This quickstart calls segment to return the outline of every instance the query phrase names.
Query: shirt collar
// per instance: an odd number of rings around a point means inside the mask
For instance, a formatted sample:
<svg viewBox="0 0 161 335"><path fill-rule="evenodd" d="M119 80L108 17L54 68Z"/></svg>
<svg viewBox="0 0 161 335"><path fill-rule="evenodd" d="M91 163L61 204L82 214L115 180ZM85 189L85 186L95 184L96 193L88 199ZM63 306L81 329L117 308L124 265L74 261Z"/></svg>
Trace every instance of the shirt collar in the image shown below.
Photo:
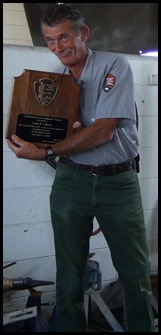
<svg viewBox="0 0 161 335"><path fill-rule="evenodd" d="M94 52L93 54L92 50L88 49L88 54L85 65L84 67L81 75L77 82L83 81L87 83L91 83L92 79L93 68L94 58ZM70 72L68 68L66 66L64 73L69 74L70 74Z"/></svg>

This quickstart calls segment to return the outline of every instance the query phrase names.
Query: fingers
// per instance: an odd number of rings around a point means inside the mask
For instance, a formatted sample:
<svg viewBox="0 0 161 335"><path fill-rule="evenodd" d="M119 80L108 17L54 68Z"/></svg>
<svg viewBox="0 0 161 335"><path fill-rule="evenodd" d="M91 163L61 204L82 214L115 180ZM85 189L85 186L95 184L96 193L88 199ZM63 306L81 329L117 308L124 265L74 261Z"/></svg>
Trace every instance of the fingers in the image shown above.
<svg viewBox="0 0 161 335"><path fill-rule="evenodd" d="M10 141L8 138L7 143L10 149L14 152L17 157L17 158L21 158L33 160L45 160L46 158L46 150L42 148L43 149L38 148L37 146L30 142L25 141L20 138L16 135L12 135Z"/></svg>
<svg viewBox="0 0 161 335"><path fill-rule="evenodd" d="M25 149L25 147L27 143L27 142L23 140L16 135L12 135L10 140L8 139L7 138L7 143L10 149L13 150L13 151L16 155L17 157L21 157L22 154Z"/></svg>
<svg viewBox="0 0 161 335"><path fill-rule="evenodd" d="M19 147L17 144L15 144L12 140L8 140L7 138L7 141L8 147L14 151L15 151L15 149Z"/></svg>
<svg viewBox="0 0 161 335"><path fill-rule="evenodd" d="M75 121L77 122L74 122L73 127L73 134L74 134L78 132L82 129L82 126L80 122L79 121Z"/></svg>
<svg viewBox="0 0 161 335"><path fill-rule="evenodd" d="M23 140L16 135L12 135L11 138L14 144L18 147L22 147L23 146L24 140Z"/></svg>
<svg viewBox="0 0 161 335"><path fill-rule="evenodd" d="M73 125L73 129L77 129L81 128L81 123L78 121L76 121Z"/></svg>

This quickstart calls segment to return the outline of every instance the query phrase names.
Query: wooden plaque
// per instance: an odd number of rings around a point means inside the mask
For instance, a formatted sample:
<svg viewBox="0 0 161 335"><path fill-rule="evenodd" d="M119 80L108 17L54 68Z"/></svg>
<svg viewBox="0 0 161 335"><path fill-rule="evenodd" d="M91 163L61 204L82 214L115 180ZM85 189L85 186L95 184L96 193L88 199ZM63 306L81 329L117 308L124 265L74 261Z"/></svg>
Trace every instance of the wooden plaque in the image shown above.
<svg viewBox="0 0 161 335"><path fill-rule="evenodd" d="M73 124L77 119L78 115L80 92L80 85L78 85L70 75L32 70L26 70L18 77L14 77L7 123L5 138L7 139L11 139L11 135L15 134L24 140L31 142L38 146L39 148L43 148L60 141L73 134Z"/></svg>

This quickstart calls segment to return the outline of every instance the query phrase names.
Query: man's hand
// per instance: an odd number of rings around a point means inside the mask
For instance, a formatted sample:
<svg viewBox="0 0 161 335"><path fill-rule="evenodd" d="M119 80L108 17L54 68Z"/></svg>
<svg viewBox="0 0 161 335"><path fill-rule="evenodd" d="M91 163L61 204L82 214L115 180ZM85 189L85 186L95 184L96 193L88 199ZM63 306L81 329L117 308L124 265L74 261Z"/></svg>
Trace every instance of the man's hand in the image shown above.
<svg viewBox="0 0 161 335"><path fill-rule="evenodd" d="M18 158L22 158L32 160L45 160L46 158L46 151L47 150L38 148L37 146L29 142L23 140L16 135L12 135L11 140L7 140L7 143L10 149L14 152L17 157Z"/></svg>
<svg viewBox="0 0 161 335"><path fill-rule="evenodd" d="M11 140L7 139L7 143L9 147L15 154L17 158L20 158L32 160L46 160L46 151L47 150L38 148L37 146L30 142L25 141L16 135L12 135ZM73 124L73 130L74 128L75 132L79 131L81 128L81 123L77 121Z"/></svg>

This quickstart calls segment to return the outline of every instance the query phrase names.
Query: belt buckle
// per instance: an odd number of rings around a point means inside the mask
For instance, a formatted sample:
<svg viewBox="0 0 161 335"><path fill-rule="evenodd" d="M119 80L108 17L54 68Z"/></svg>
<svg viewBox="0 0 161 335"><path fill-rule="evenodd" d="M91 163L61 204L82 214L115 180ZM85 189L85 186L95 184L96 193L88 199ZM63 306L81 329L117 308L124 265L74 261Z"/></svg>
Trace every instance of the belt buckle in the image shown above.
<svg viewBox="0 0 161 335"><path fill-rule="evenodd" d="M90 168L90 172L94 175L96 175L98 174L94 172L95 167L98 167L100 165L92 165L91 170Z"/></svg>

